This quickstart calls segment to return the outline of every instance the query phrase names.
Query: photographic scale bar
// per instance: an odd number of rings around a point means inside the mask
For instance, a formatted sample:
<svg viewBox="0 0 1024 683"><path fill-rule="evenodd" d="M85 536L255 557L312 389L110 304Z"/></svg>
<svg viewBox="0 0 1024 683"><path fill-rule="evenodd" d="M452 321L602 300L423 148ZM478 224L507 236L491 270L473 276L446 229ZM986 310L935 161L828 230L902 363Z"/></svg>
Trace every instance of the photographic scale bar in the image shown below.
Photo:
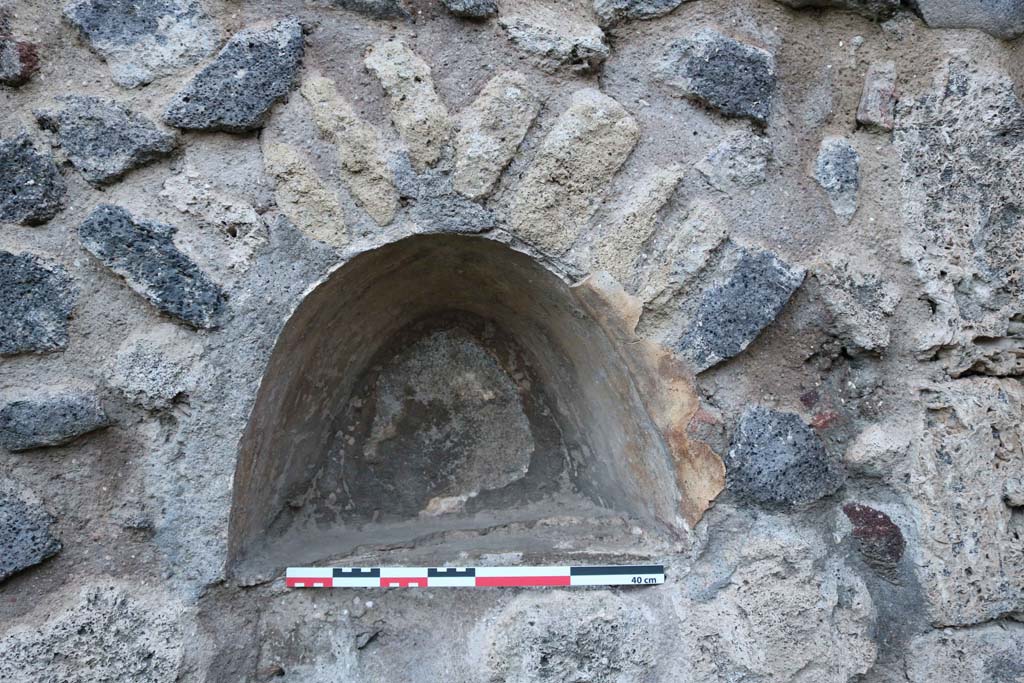
<svg viewBox="0 0 1024 683"><path fill-rule="evenodd" d="M633 586L662 584L665 580L664 565L610 565L606 566L534 566L498 567L322 567L288 568L286 574L286 586L292 588L467 587L535 587L558 586Z"/></svg>

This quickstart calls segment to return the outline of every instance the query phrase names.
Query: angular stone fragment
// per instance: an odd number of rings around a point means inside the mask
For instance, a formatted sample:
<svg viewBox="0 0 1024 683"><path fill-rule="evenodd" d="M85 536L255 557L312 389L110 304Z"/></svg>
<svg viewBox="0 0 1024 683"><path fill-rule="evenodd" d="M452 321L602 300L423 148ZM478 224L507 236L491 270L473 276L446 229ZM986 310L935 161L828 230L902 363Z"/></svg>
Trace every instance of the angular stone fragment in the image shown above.
<svg viewBox="0 0 1024 683"><path fill-rule="evenodd" d="M197 63L215 49L220 37L220 32L213 20L204 13L199 0L74 0L64 7L64 15L79 31L92 48L107 61L113 80L120 85L131 88L142 86L162 76L172 74Z"/></svg>
<svg viewBox="0 0 1024 683"><path fill-rule="evenodd" d="M828 137L821 142L814 168L814 177L827 194L836 215L845 222L849 222L857 208L857 196L859 188L859 156L847 139L836 137Z"/></svg>
<svg viewBox="0 0 1024 683"><path fill-rule="evenodd" d="M131 288L164 313L177 318L196 328L212 329L217 326L217 320L224 308L225 296L219 285L214 282L173 244L175 227L143 219L136 220L123 208L111 205L100 205L85 220L79 228L79 237L82 245L105 265L125 279Z"/></svg>
<svg viewBox="0 0 1024 683"><path fill-rule="evenodd" d="M521 14L502 15L497 22L517 48L538 58L540 68L552 72L564 66L578 72L590 72L599 67L609 56L609 48L599 27L581 20L569 12L563 12L543 4L523 6Z"/></svg>
<svg viewBox="0 0 1024 683"><path fill-rule="evenodd" d="M344 246L348 241L347 227L342 209L334 192L324 184L307 159L291 146L267 141L264 145L264 159L267 171L277 179L275 196L278 207L300 231L312 238L335 247Z"/></svg>
<svg viewBox="0 0 1024 683"><path fill-rule="evenodd" d="M11 37L2 35L0 30L0 84L15 87L22 85L28 81L33 73L37 70L39 63L36 45L28 42L15 40Z"/></svg>
<svg viewBox="0 0 1024 683"><path fill-rule="evenodd" d="M797 9L810 8L825 8L846 9L876 20L890 17L901 8L901 0L776 0L783 4Z"/></svg>
<svg viewBox="0 0 1024 683"><path fill-rule="evenodd" d="M1004 497L1006 480L1024 475L1024 430L1020 416L1024 413L1024 387L1014 379L972 378L951 381L927 387L914 403L921 406L911 452L891 479L903 483L909 499L909 507L918 530L914 561L933 625L956 626L978 623L1021 612L1024 607L1024 522L1020 510L1008 505Z"/></svg>
<svg viewBox="0 0 1024 683"><path fill-rule="evenodd" d="M945 629L931 631L915 638L910 642L906 659L906 680L960 683L1019 683L1024 680L1024 624L1008 620L980 625L966 629Z"/></svg>
<svg viewBox="0 0 1024 683"><path fill-rule="evenodd" d="M598 197L632 150L639 138L639 128L634 118L616 101L594 89L582 89L573 94L569 107L558 118L540 146L532 164L519 184L510 209L510 227L514 234L551 253L562 253L573 244L594 211Z"/></svg>
<svg viewBox="0 0 1024 683"><path fill-rule="evenodd" d="M761 406L753 406L746 409L741 417L726 460L728 489L741 498L763 504L804 505L836 492L843 485L844 477L842 465L837 458L829 455L815 432L796 414L777 411Z"/></svg>
<svg viewBox="0 0 1024 683"><path fill-rule="evenodd" d="M52 528L54 521L52 517L42 506L39 500L29 491L17 485L14 480L0 477L0 582L18 572L35 565L54 555L61 550L62 545L54 535ZM0 675L4 667L0 663Z"/></svg>
<svg viewBox="0 0 1024 683"><path fill-rule="evenodd" d="M834 331L847 350L880 352L889 346L891 320L901 297L895 284L884 279L876 273L853 267L844 259L835 259L816 274L821 287L821 296L831 315Z"/></svg>
<svg viewBox="0 0 1024 683"><path fill-rule="evenodd" d="M45 265L42 260L32 254L15 254L0 250L0 356L29 352L45 352L66 348L68 341L68 321L73 309L75 296L70 279L61 267Z"/></svg>
<svg viewBox="0 0 1024 683"><path fill-rule="evenodd" d="M322 135L337 147L342 177L356 202L365 210L378 225L386 225L392 221L397 210L399 202L392 171L387 164L386 149L378 131L371 125L361 119L350 104L338 94L334 82L320 76L312 76L301 83L300 92L312 107L314 120Z"/></svg>
<svg viewBox="0 0 1024 683"><path fill-rule="evenodd" d="M768 162L772 154L771 142L766 138L746 131L732 131L696 165L696 169L717 189L723 192L733 193L765 182Z"/></svg>
<svg viewBox="0 0 1024 683"><path fill-rule="evenodd" d="M483 19L498 15L498 9L497 0L442 0L442 2L449 11L453 14L464 18L475 19Z"/></svg>
<svg viewBox="0 0 1024 683"><path fill-rule="evenodd" d="M875 63L870 66L865 76L864 86L857 113L857 122L867 128L890 132L894 126L894 112L896 80L895 62L888 61Z"/></svg>
<svg viewBox="0 0 1024 683"><path fill-rule="evenodd" d="M328 0L331 4L342 9L356 12L376 19L399 18L405 18L410 15L402 0Z"/></svg>
<svg viewBox="0 0 1024 683"><path fill-rule="evenodd" d="M614 26L625 21L653 19L668 14L687 0L594 0L593 8L599 19L600 26L604 28Z"/></svg>
<svg viewBox="0 0 1024 683"><path fill-rule="evenodd" d="M930 28L950 28L979 29L1004 40L1013 40L1024 33L1024 4L1017 0L989 0L979 1L949 0L915 0L910 4Z"/></svg>
<svg viewBox="0 0 1024 683"><path fill-rule="evenodd" d="M842 508L845 515L853 526L852 534L856 542L857 548L867 564L883 577L894 580L897 574L897 567L903 556L906 545L901 529L884 512L863 504L849 503Z"/></svg>
<svg viewBox="0 0 1024 683"><path fill-rule="evenodd" d="M489 80L472 104L459 115L458 128L454 141L455 155L454 188L471 199L478 199L490 193L504 169L508 165L540 110L539 100L531 90L526 77L518 72L504 72Z"/></svg>
<svg viewBox="0 0 1024 683"><path fill-rule="evenodd" d="M66 96L57 100L64 106L56 110L35 111L35 116L41 127L57 133L62 147L73 165L80 171L87 181L95 185L103 185L116 181L129 171L151 161L169 154L177 146L177 139L173 133L160 129L149 119L128 109L115 101L86 96Z"/></svg>
<svg viewBox="0 0 1024 683"><path fill-rule="evenodd" d="M414 167L420 171L430 166L440 158L442 148L447 142L451 131L447 110L434 88L430 67L399 40L389 40L376 42L368 49L364 61L365 67L377 77L388 96L391 109L391 119L407 146Z"/></svg>
<svg viewBox="0 0 1024 683"><path fill-rule="evenodd" d="M688 359L696 372L701 372L741 352L776 318L791 296L802 283L805 273L804 269L787 264L771 252L750 250L741 248L726 267L724 281L713 285L705 291L700 300L696 313L678 346L680 353Z"/></svg>
<svg viewBox="0 0 1024 683"><path fill-rule="evenodd" d="M140 590L136 581L132 586L115 583L93 584L74 592L55 609L45 606L21 621L13 621L0 639L0 650L6 654L0 663L0 680L42 683L91 683L121 681L135 683L173 683L179 679L183 647L181 620L183 609L152 585Z"/></svg>
<svg viewBox="0 0 1024 683"><path fill-rule="evenodd" d="M191 371L196 364L200 349L188 332L173 324L166 323L149 327L146 331L132 335L121 344L113 360L107 382L128 400L148 410L157 410L169 407L180 397L192 390L195 381Z"/></svg>
<svg viewBox="0 0 1024 683"><path fill-rule="evenodd" d="M494 228L496 223L494 213L454 191L451 176L430 168L418 176L407 166L396 174L396 180L403 198L412 200L410 214L419 232L480 233Z"/></svg>
<svg viewBox="0 0 1024 683"><path fill-rule="evenodd" d="M83 435L111 425L96 393L80 391L61 393L51 391L36 393L20 392L16 395L8 396L0 405L0 445L10 451L15 452L43 447L63 445Z"/></svg>
<svg viewBox="0 0 1024 683"><path fill-rule="evenodd" d="M911 446L912 436L909 429L904 425L892 421L868 425L848 446L843 456L843 461L847 469L861 475L872 477L887 478L895 472L895 468L905 460Z"/></svg>
<svg viewBox="0 0 1024 683"><path fill-rule="evenodd" d="M62 209L66 188L64 181L52 159L36 151L30 138L23 134L11 140L0 140L0 220L28 225L38 225L51 219Z"/></svg>
<svg viewBox="0 0 1024 683"><path fill-rule="evenodd" d="M671 43L660 67L661 76L665 83L679 91L685 96L703 103L730 117L746 117L762 124L766 123L771 111L771 102L776 83L775 62L771 54L766 51L729 38L707 27L690 36Z"/></svg>
<svg viewBox="0 0 1024 683"><path fill-rule="evenodd" d="M285 19L266 27L247 28L235 34L210 64L205 67L172 100L165 112L164 121L170 125L185 129L212 130L241 133L262 127L272 105L291 91L304 51L302 28L296 19Z"/></svg>

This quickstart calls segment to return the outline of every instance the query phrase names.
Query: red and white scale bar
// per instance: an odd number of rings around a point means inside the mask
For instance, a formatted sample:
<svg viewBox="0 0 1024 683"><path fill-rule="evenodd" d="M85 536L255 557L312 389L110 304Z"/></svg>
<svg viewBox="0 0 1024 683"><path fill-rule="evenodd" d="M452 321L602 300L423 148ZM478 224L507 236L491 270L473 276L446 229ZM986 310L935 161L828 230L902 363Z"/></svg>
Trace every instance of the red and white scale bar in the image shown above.
<svg viewBox="0 0 1024 683"><path fill-rule="evenodd" d="M655 585L665 583L664 565L609 565L605 566L531 566L502 567L322 567L288 568L286 574L286 586L293 588L441 587L505 587Z"/></svg>

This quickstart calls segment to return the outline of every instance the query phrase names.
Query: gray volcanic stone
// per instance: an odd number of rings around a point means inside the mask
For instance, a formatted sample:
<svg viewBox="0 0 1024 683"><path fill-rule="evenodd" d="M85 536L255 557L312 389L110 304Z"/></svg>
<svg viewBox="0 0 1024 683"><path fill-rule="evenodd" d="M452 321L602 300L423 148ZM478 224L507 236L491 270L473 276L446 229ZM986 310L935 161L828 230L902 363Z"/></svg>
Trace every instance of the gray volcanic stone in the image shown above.
<svg viewBox="0 0 1024 683"><path fill-rule="evenodd" d="M497 0L442 0L442 2L451 13L464 18L477 19L483 19L498 15L498 9Z"/></svg>
<svg viewBox="0 0 1024 683"><path fill-rule="evenodd" d="M680 352L690 361L696 372L700 372L740 353L774 320L803 280L805 273L804 269L787 264L771 252L740 249L732 264L728 268L724 282L711 286L702 296L695 315L679 345Z"/></svg>
<svg viewBox="0 0 1024 683"><path fill-rule="evenodd" d="M222 290L184 254L175 247L172 239L175 227L151 221L134 219L125 209L111 205L101 205L90 214L78 229L82 245L117 274L125 278L131 288L144 297L160 310L197 328L213 329L217 324L216 319L224 308L225 296Z"/></svg>
<svg viewBox="0 0 1024 683"><path fill-rule="evenodd" d="M0 251L0 356L29 352L46 352L65 348L68 342L68 320L73 309L75 296L70 279L62 268L56 266L48 267L36 256L29 254L16 254Z"/></svg>
<svg viewBox="0 0 1024 683"><path fill-rule="evenodd" d="M999 38L1010 40L1024 34L1024 3L1019 0L913 0L910 4L930 28L970 28L979 29Z"/></svg>
<svg viewBox="0 0 1024 683"><path fill-rule="evenodd" d="M901 7L901 0L776 0L779 2L790 7L798 9L809 8L832 8L849 10L873 19L884 19L892 16Z"/></svg>
<svg viewBox="0 0 1024 683"><path fill-rule="evenodd" d="M796 414L777 411L754 405L743 412L726 461L728 488L741 498L763 504L807 504L838 491L843 482L844 473L838 459L828 455L816 433Z"/></svg>
<svg viewBox="0 0 1024 683"><path fill-rule="evenodd" d="M38 67L38 57L35 44L23 41L18 41L8 36L0 35L0 83L8 86L17 87L28 81L32 74Z"/></svg>
<svg viewBox="0 0 1024 683"><path fill-rule="evenodd" d="M856 211L859 186L859 156L850 143L845 138L831 137L823 140L820 146L814 169L814 177L825 191L837 216L848 222Z"/></svg>
<svg viewBox="0 0 1024 683"><path fill-rule="evenodd" d="M890 61L873 63L869 68L865 76L864 86L857 113L857 122L870 129L885 131L891 131L894 126L894 119L896 80L895 62Z"/></svg>
<svg viewBox="0 0 1024 683"><path fill-rule="evenodd" d="M64 15L94 50L108 62L114 82L129 88L142 86L161 76L168 75L197 63L215 49L221 34L216 25L202 10L199 0L74 0L64 7Z"/></svg>
<svg viewBox="0 0 1024 683"><path fill-rule="evenodd" d="M593 8L599 19L599 24L602 28L611 27L624 21L635 20L647 20L668 14L687 0L594 0Z"/></svg>
<svg viewBox="0 0 1024 683"><path fill-rule="evenodd" d="M84 392L73 392L64 394L46 393L15 398L0 406L0 445L12 452L65 444L84 434L109 426L111 422L102 407L97 394Z"/></svg>
<svg viewBox="0 0 1024 683"><path fill-rule="evenodd" d="M480 233L495 227L496 221L493 212L454 191L451 175L431 168L417 176L409 164L402 164L395 172L396 185L401 196L412 201L410 215L420 232Z"/></svg>
<svg viewBox="0 0 1024 683"><path fill-rule="evenodd" d="M766 123L771 111L771 100L776 84L775 59L766 51L727 37L711 29L704 28L689 37L672 42L660 68L662 78L668 85L681 91L685 96L701 102L730 117L746 117L762 124Z"/></svg>
<svg viewBox="0 0 1024 683"><path fill-rule="evenodd" d="M21 135L10 141L0 140L0 221L14 222L29 225L41 224L51 219L62 209L66 188L64 181L52 159L48 155L38 154L28 135Z"/></svg>
<svg viewBox="0 0 1024 683"><path fill-rule="evenodd" d="M287 94L293 86L304 51L302 28L296 19L284 19L268 27L255 27L242 30L235 34L212 62L198 73L189 84L174 97L164 115L164 122L179 128L223 131L241 133L262 127L272 105Z"/></svg>
<svg viewBox="0 0 1024 683"><path fill-rule="evenodd" d="M330 0L331 4L340 8L360 13L377 19L396 18L408 18L409 13L401 0Z"/></svg>
<svg viewBox="0 0 1024 683"><path fill-rule="evenodd" d="M62 146L72 164L80 171L87 181L95 185L108 184L117 180L130 170L168 154L176 147L177 141L175 134L160 129L150 119L129 110L115 101L86 96L67 96L58 99L64 106L58 110L35 112L36 119L42 127L58 134Z"/></svg>
<svg viewBox="0 0 1024 683"><path fill-rule="evenodd" d="M767 138L743 130L730 133L698 163L695 167L714 187L723 192L734 192L748 189L766 181L768 163L772 155L771 143Z"/></svg>
<svg viewBox="0 0 1024 683"><path fill-rule="evenodd" d="M17 485L10 479L0 479L0 583L18 572L35 565L61 551L61 543L52 533L53 518L41 505L33 494Z"/></svg>

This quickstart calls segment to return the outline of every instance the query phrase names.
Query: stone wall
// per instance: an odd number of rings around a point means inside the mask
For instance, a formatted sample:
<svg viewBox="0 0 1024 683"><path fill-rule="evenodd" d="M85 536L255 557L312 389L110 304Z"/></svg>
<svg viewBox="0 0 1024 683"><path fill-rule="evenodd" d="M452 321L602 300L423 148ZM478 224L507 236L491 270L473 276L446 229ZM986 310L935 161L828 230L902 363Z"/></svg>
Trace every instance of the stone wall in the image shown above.
<svg viewBox="0 0 1024 683"><path fill-rule="evenodd" d="M1024 42L1024 4L1015 0L73 0L0 0L0 681L864 681L1024 682ZM635 589L288 591L274 561L253 572L236 571L240 519L252 519L245 541L266 533L283 555L343 565L661 562L668 568L665 586ZM465 253L510 254L525 275L507 278L500 263L429 257L387 294L373 284L410 250L397 244L488 245ZM388 520L388 487L429 485L402 499L409 525L391 539L367 533L356 546L326 543L353 522ZM256 470L246 445L259 438L290 442L299 456ZM420 478L374 477L373 471L415 448ZM281 369L303 388L303 404L273 392ZM344 443L361 447L359 478L346 477ZM453 445L464 455L434 466L423 450ZM275 432L276 398L303 429ZM345 276L360 259L385 263L373 277ZM287 356L303 340L337 355ZM379 412L351 416L371 394ZM435 342L398 341L422 328Z"/></svg>

